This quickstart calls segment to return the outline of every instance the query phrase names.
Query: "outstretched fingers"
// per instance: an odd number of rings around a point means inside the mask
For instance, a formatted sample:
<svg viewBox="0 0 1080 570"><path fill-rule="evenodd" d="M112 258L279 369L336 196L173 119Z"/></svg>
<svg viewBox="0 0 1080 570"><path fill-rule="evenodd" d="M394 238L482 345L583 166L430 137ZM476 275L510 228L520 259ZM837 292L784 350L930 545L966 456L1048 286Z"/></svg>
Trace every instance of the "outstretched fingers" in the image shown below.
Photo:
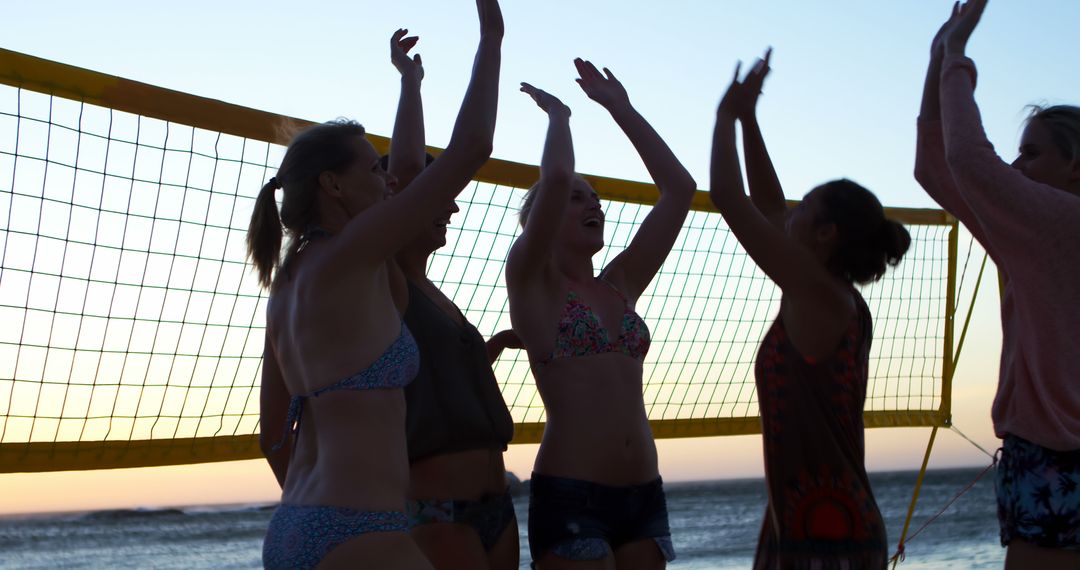
<svg viewBox="0 0 1080 570"><path fill-rule="evenodd" d="M417 44L419 39L418 36L407 36L408 30L403 28L396 31L392 34L390 45L390 51L391 61L396 68L404 75L412 75L420 79L423 79L423 71L422 62L419 54L415 54L410 58L409 53Z"/></svg>
<svg viewBox="0 0 1080 570"><path fill-rule="evenodd" d="M765 79L771 69L769 63L771 57L772 49L771 47L766 50L764 57L757 60L754 65L748 73L743 82L749 89L755 93L760 93Z"/></svg>
<svg viewBox="0 0 1080 570"><path fill-rule="evenodd" d="M539 107L547 113L555 106L563 106L559 99L543 90L532 85L526 82L521 82L520 86L520 90L530 96Z"/></svg>
<svg viewBox="0 0 1080 570"><path fill-rule="evenodd" d="M404 53L408 53L417 43L420 37L414 36L406 37L408 30L406 29L399 29L392 34L391 43L391 51L400 50Z"/></svg>
<svg viewBox="0 0 1080 570"><path fill-rule="evenodd" d="M582 80L589 81L600 80L604 79L594 64L581 58L575 58L574 63L579 75Z"/></svg>

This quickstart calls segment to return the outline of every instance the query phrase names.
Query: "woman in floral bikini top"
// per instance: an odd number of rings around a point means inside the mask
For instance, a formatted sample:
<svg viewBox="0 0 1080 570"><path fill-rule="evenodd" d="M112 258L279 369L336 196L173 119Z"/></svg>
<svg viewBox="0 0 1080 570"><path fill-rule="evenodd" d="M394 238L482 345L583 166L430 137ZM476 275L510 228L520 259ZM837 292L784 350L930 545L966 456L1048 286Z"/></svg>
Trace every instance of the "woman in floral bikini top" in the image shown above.
<svg viewBox="0 0 1080 570"><path fill-rule="evenodd" d="M619 352L642 362L648 351L651 341L648 327L642 318L631 307L625 296L616 288L601 278L596 280L610 287L613 292L622 299L625 306L617 336L612 340L609 331L603 327L598 316L582 297L572 290L568 292L565 307L558 323L558 330L555 341L555 347L548 358L538 361L537 366L543 366L556 359L578 357L611 352Z"/></svg>
<svg viewBox="0 0 1080 570"><path fill-rule="evenodd" d="M604 76L590 63L578 59L579 83L587 95L604 106L631 140L655 179L662 195L627 248L596 276L591 259L604 245L604 217L598 196L583 178L575 176L567 107L551 95L526 84L522 87L550 117L539 182L528 193L521 210L523 233L513 245L506 265L511 323L528 352L538 389L545 405L546 422L531 481L529 536L531 556L539 570L573 561L604 561L614 567L661 568L674 558L656 452L642 394L643 362L649 346L649 332L632 305L651 281L671 249L689 209L697 185L657 134L630 104L624 88L609 71Z"/></svg>

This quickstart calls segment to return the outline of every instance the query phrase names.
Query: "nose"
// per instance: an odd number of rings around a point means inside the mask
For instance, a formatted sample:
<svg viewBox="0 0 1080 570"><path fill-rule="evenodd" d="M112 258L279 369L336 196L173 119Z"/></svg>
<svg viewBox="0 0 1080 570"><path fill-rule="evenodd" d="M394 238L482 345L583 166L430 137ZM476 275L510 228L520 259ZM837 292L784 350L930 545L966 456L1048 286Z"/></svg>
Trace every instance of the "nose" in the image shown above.
<svg viewBox="0 0 1080 570"><path fill-rule="evenodd" d="M460 212L460 209L456 201L452 201L451 203L450 212L452 213L456 213Z"/></svg>
<svg viewBox="0 0 1080 570"><path fill-rule="evenodd" d="M1012 161L1011 166L1015 169L1023 171L1023 169L1020 156L1013 160L1015 161Z"/></svg>

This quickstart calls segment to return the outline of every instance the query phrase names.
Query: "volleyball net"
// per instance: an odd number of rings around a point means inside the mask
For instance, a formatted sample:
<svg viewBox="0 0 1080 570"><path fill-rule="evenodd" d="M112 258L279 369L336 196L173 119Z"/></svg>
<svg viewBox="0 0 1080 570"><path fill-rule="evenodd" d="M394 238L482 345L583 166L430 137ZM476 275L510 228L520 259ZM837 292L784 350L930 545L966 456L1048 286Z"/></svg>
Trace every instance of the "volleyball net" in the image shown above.
<svg viewBox="0 0 1080 570"><path fill-rule="evenodd" d="M309 122L185 94L0 49L0 328L0 472L71 470L180 464L258 458L259 385L266 297L245 260L245 234L255 196L284 155L279 125L303 126ZM643 396L657 438L747 434L760 430L752 367L758 343L778 310L779 291L746 254L703 193L699 193L672 253L637 305L654 339L645 364ZM879 282L862 289L876 320L865 416L868 427L949 425L957 262L957 222L939 210L888 209L891 216L906 223L914 241L904 261ZM448 245L432 255L428 274L486 336L510 327L503 273L507 251L519 230L516 213L525 191L537 178L537 167L492 159L457 200L461 208L448 231ZM604 201L606 246L595 258L599 267L626 246L658 195L652 185L586 175ZM516 427L515 443L540 441L545 416L523 352L510 350L494 365ZM387 151L387 138L369 136L379 152Z"/></svg>

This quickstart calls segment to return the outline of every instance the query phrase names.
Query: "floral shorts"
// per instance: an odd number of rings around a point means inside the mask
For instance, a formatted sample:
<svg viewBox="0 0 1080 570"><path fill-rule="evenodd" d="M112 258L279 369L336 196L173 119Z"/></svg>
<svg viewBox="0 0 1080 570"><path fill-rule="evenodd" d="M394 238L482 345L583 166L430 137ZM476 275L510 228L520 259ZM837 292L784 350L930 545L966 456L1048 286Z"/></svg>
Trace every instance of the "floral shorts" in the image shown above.
<svg viewBox="0 0 1080 570"><path fill-rule="evenodd" d="M1006 435L997 469L996 487L1001 538L1002 545L1006 547L1014 537L1041 547L1074 550L1080 550L1080 450L1060 452L1048 449L1013 435Z"/></svg>
<svg viewBox="0 0 1080 570"><path fill-rule="evenodd" d="M495 545L506 529L516 518L511 494L507 491L501 494L486 495L479 500L414 500L407 503L407 511L410 528L431 523L456 523L469 525L477 534L486 551L490 551Z"/></svg>

